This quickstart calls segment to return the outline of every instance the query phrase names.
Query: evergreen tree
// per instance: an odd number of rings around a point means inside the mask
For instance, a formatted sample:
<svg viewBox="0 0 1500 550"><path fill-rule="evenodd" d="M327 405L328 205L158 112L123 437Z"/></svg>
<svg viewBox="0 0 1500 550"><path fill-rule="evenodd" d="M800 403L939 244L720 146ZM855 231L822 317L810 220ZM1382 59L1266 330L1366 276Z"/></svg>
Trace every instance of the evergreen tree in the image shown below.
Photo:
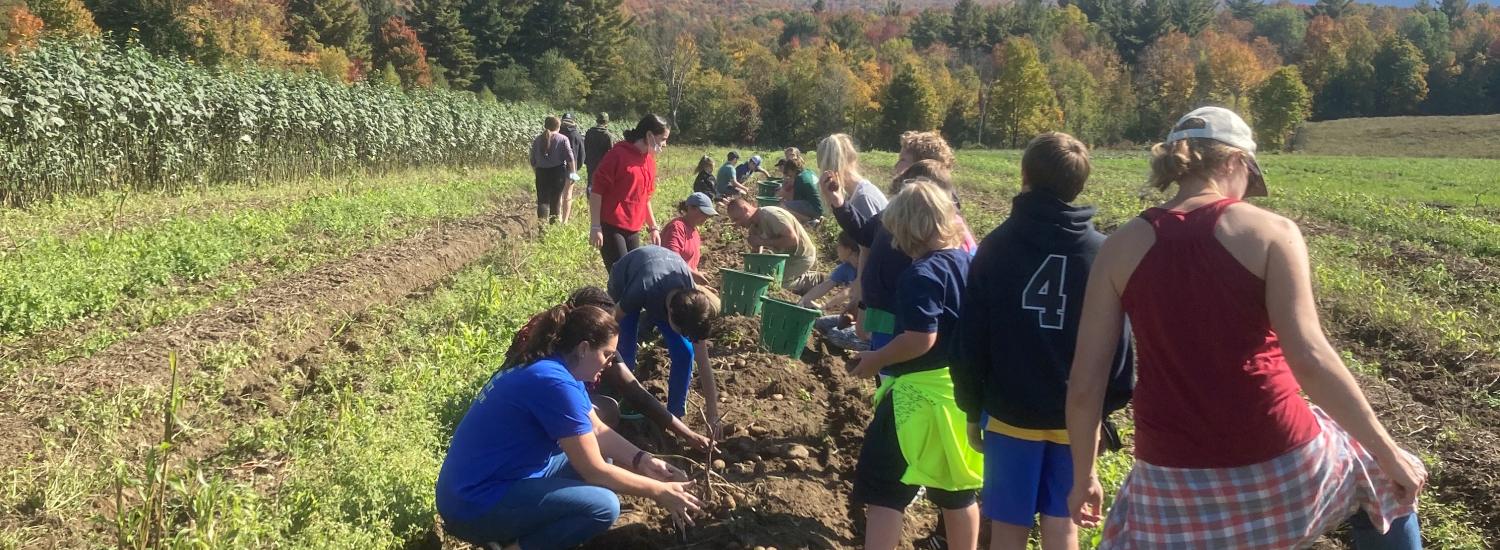
<svg viewBox="0 0 1500 550"><path fill-rule="evenodd" d="M532 3L516 33L512 35L507 49L516 61L524 65L532 66L547 50L557 49L562 56L574 62L584 73L590 82L601 82L623 63L620 52L626 39L625 31L633 22L628 20L621 8L622 0L539 0Z"/></svg>
<svg viewBox="0 0 1500 550"><path fill-rule="evenodd" d="M1428 89L1425 77L1428 69L1418 48L1407 40L1398 36L1391 36L1383 42L1373 61L1375 90L1377 90L1376 107L1382 115L1412 114L1427 96Z"/></svg>
<svg viewBox="0 0 1500 550"><path fill-rule="evenodd" d="M463 25L472 32L477 63L475 70L477 77L488 86L493 86L496 72L502 67L516 62L507 50L510 41L519 28L522 21L531 3L517 0L466 0L463 5L462 14Z"/></svg>
<svg viewBox="0 0 1500 550"><path fill-rule="evenodd" d="M1354 0L1317 0L1311 10L1311 14L1315 16L1320 15L1324 15L1334 19L1338 19L1351 13L1354 8Z"/></svg>
<svg viewBox="0 0 1500 550"><path fill-rule="evenodd" d="M904 62L895 72L881 102L882 116L878 135L882 141L880 145L893 150L899 146L898 139L901 133L910 130L926 131L936 128L940 121L941 111L937 96L925 75L912 62Z"/></svg>
<svg viewBox="0 0 1500 550"><path fill-rule="evenodd" d="M1253 19L1255 34L1265 37L1277 46L1278 51L1284 58L1291 59L1295 57L1304 42L1308 23L1299 9L1288 6L1279 6L1263 10Z"/></svg>
<svg viewBox="0 0 1500 550"><path fill-rule="evenodd" d="M996 130L1004 145L1015 147L1020 146L1037 133L1054 130L1061 126L1063 115L1058 105L1036 45L1029 38L1017 37L1006 41L1001 54L1001 71L994 85L989 106Z"/></svg>
<svg viewBox="0 0 1500 550"><path fill-rule="evenodd" d="M1451 61L1452 51L1450 39L1451 35L1446 14L1436 11L1432 11L1425 14L1411 13L1402 20L1397 33L1422 51L1424 61L1431 66L1447 66Z"/></svg>
<svg viewBox="0 0 1500 550"><path fill-rule="evenodd" d="M95 23L114 43L123 44L133 39L148 51L160 55L190 57L193 53L193 42L186 24L189 0L85 0L85 5L93 15Z"/></svg>
<svg viewBox="0 0 1500 550"><path fill-rule="evenodd" d="M1216 0L1167 0L1167 10L1169 23L1176 29L1191 36L1195 36L1205 28L1212 20L1215 14Z"/></svg>
<svg viewBox="0 0 1500 550"><path fill-rule="evenodd" d="M400 17L392 16L383 23L377 37L374 50L376 65L391 65L400 77L401 82L408 88L425 87L432 85L432 72L427 60L427 51L420 41L415 31Z"/></svg>
<svg viewBox="0 0 1500 550"><path fill-rule="evenodd" d="M827 27L826 36L828 40L838 45L841 49L848 50L864 45L866 28L864 20L850 12L846 12L827 20Z"/></svg>
<svg viewBox="0 0 1500 550"><path fill-rule="evenodd" d="M988 49L986 26L986 10L973 0L960 0L953 9L951 24L946 42L960 51L967 51L981 49Z"/></svg>
<svg viewBox="0 0 1500 550"><path fill-rule="evenodd" d="M442 67L441 77L452 89L468 89L475 81L475 70L478 62L475 56L474 38L462 23L459 0L415 0L410 13L410 24L426 47L427 54L434 69L434 85L439 81L437 67Z"/></svg>
<svg viewBox="0 0 1500 550"><path fill-rule="evenodd" d="M1252 93L1251 102L1255 130L1257 139L1264 149L1273 151L1284 149L1289 135L1311 112L1311 95L1302 80L1300 73L1295 65L1280 67Z"/></svg>
<svg viewBox="0 0 1500 550"><path fill-rule="evenodd" d="M356 0L290 0L287 4L289 29L288 36L291 47L295 50L305 52L317 51L322 46L338 48L354 59L369 59L371 54L368 38L370 26L361 6Z"/></svg>
<svg viewBox="0 0 1500 550"><path fill-rule="evenodd" d="M1263 0L1226 0L1225 5L1226 7L1234 17L1245 20L1254 20L1261 11L1267 7Z"/></svg>
<svg viewBox="0 0 1500 550"><path fill-rule="evenodd" d="M933 44L944 42L950 33L953 22L951 15L948 11L935 8L928 8L919 13L913 20L908 31L908 36L916 49L925 49Z"/></svg>
<svg viewBox="0 0 1500 550"><path fill-rule="evenodd" d="M81 0L27 0L26 5L32 14L43 20L45 31L71 37L99 34L100 29L96 24L92 13L86 8Z"/></svg>
<svg viewBox="0 0 1500 550"><path fill-rule="evenodd" d="M1460 26L1463 20L1463 16L1468 10L1468 0L1441 0L1440 7L1441 12L1446 15L1451 25L1456 26Z"/></svg>

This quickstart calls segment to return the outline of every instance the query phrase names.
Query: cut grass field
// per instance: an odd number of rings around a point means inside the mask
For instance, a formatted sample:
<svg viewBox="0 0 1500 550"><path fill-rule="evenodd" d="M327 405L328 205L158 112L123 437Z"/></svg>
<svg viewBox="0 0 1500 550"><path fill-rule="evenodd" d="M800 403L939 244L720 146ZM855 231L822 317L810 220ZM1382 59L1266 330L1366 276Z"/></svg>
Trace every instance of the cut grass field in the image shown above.
<svg viewBox="0 0 1500 550"><path fill-rule="evenodd" d="M1471 116L1418 116L1355 118L1305 123L1294 138L1293 149L1299 152L1317 155L1368 156L1376 152L1383 157L1500 158L1500 115L1475 115Z"/></svg>
<svg viewBox="0 0 1500 550"><path fill-rule="evenodd" d="M523 320L581 284L603 284L605 275L579 221L538 234L515 221L473 261L445 261L409 291L377 293L328 313L292 312L229 337L210 338L191 332L165 339L152 364L124 365L111 384L76 387L28 377L82 354L31 350L0 370L8 390L0 391L0 420L21 418L39 441L0 445L0 548L104 545L217 548L400 548L438 544L431 490L451 429ZM1397 438L1423 456L1434 474L1422 508L1427 543L1434 548L1485 548L1500 537L1500 515L1492 499L1500 490L1500 361L1500 272L1495 267L1500 201L1485 184L1484 175L1500 173L1500 161L1397 160L1269 154L1264 160L1274 196L1261 203L1298 220L1309 235L1323 319ZM55 315L6 341L54 346L38 336L88 325L91 334L141 333L116 312L195 296L193 306L152 324L163 331L217 312L254 311L268 294L297 287L300 272L350 275L348 265L393 267L421 260L420 254L394 255L383 265L356 251L410 243L428 246L460 234L428 231L443 219L472 219L498 204L514 216L529 217L529 174L513 170L447 175L439 192L421 185L426 179L395 175L390 185L357 185L382 208L349 206L346 223L329 222L288 230L275 245L243 244L211 269L168 271L151 262L117 262L120 278L162 283L86 311ZM35 219L7 233L17 259L42 242L72 243L113 227L104 211L130 212L116 232L149 234L218 220L278 218L327 193L289 185L220 199L177 196L113 205L106 201L33 213L7 212L5 220ZM968 222L980 237L1002 221L1019 186L1017 152L961 152L957 176ZM1146 163L1140 154L1099 152L1085 203L1100 205L1099 226L1110 231L1159 197L1142 191ZM663 218L690 187L692 166L700 154L723 151L673 146L661 160L656 210ZM274 256L299 266L236 284L235 267ZM882 187L896 157L875 152L865 156L866 173ZM99 340L84 356L116 357L141 335ZM55 262L102 263L89 247L58 246ZM1128 456L1111 455L1104 481L1117 486L1129 466ZM305 243L322 238L349 244L315 255ZM187 288L243 285L234 292L192 294ZM40 420L25 413L60 406L60 413ZM179 358L174 392L168 351ZM329 282L318 293L344 288Z"/></svg>

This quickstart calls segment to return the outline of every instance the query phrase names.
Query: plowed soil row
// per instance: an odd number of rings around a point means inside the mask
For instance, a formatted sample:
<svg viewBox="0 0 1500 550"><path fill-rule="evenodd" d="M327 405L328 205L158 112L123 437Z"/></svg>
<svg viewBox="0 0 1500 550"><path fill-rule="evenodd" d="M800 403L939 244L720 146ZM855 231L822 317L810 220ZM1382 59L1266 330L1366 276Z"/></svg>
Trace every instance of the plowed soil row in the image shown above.
<svg viewBox="0 0 1500 550"><path fill-rule="evenodd" d="M352 318L373 306L394 302L431 286L510 240L533 232L534 222L522 200L511 198L485 214L460 221L438 224L406 239L378 246L284 279L259 286L238 299L150 329L87 358L21 372L18 383L0 395L0 447L0 466L9 471L46 454L47 440L63 440L94 453L117 455L128 461L161 438L160 415L149 415L129 426L91 426L75 420L72 411L87 403L129 394L159 395L170 381L169 354L176 354L180 388L189 386L215 351L230 348L243 349L250 355L249 365L235 370L223 404L236 409L235 394L250 400L261 379L326 343ZM222 446L228 429L180 433L176 455L185 459L206 456ZM44 525L62 541L78 539L67 534L86 528L85 523ZM188 401L177 412L180 425L193 426L200 404ZM34 525L42 520L19 509L19 516L0 517L0 521ZM95 434L109 432L107 439Z"/></svg>

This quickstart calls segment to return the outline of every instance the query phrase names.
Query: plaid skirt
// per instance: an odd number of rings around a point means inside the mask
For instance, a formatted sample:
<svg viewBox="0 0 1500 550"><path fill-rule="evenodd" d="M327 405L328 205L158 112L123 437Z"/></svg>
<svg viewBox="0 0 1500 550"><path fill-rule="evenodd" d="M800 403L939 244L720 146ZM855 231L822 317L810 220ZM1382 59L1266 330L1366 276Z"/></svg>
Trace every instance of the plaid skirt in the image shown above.
<svg viewBox="0 0 1500 550"><path fill-rule="evenodd" d="M1413 512L1416 506L1397 503L1395 485L1383 474L1370 454L1319 408L1312 407L1322 431L1311 441L1272 460L1248 466L1219 469L1168 468L1137 461L1120 490L1106 519L1101 549L1206 548L1219 549L1285 549L1306 547L1362 509L1381 532L1386 532L1393 521ZM1408 462L1421 469L1421 461L1403 450Z"/></svg>

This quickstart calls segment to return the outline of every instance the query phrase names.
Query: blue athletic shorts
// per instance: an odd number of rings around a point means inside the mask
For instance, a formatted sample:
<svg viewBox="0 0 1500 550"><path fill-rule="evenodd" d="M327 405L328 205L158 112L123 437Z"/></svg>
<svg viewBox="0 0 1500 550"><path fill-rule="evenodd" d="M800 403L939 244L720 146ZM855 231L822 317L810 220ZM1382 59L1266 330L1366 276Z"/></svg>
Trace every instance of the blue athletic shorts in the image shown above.
<svg viewBox="0 0 1500 550"><path fill-rule="evenodd" d="M1015 525L1029 527L1034 526L1036 514L1064 518L1069 517L1067 501L1072 485L1073 470L1070 447L1050 442L1024 440L986 430L984 437L985 478L981 496L982 514L989 519Z"/></svg>

